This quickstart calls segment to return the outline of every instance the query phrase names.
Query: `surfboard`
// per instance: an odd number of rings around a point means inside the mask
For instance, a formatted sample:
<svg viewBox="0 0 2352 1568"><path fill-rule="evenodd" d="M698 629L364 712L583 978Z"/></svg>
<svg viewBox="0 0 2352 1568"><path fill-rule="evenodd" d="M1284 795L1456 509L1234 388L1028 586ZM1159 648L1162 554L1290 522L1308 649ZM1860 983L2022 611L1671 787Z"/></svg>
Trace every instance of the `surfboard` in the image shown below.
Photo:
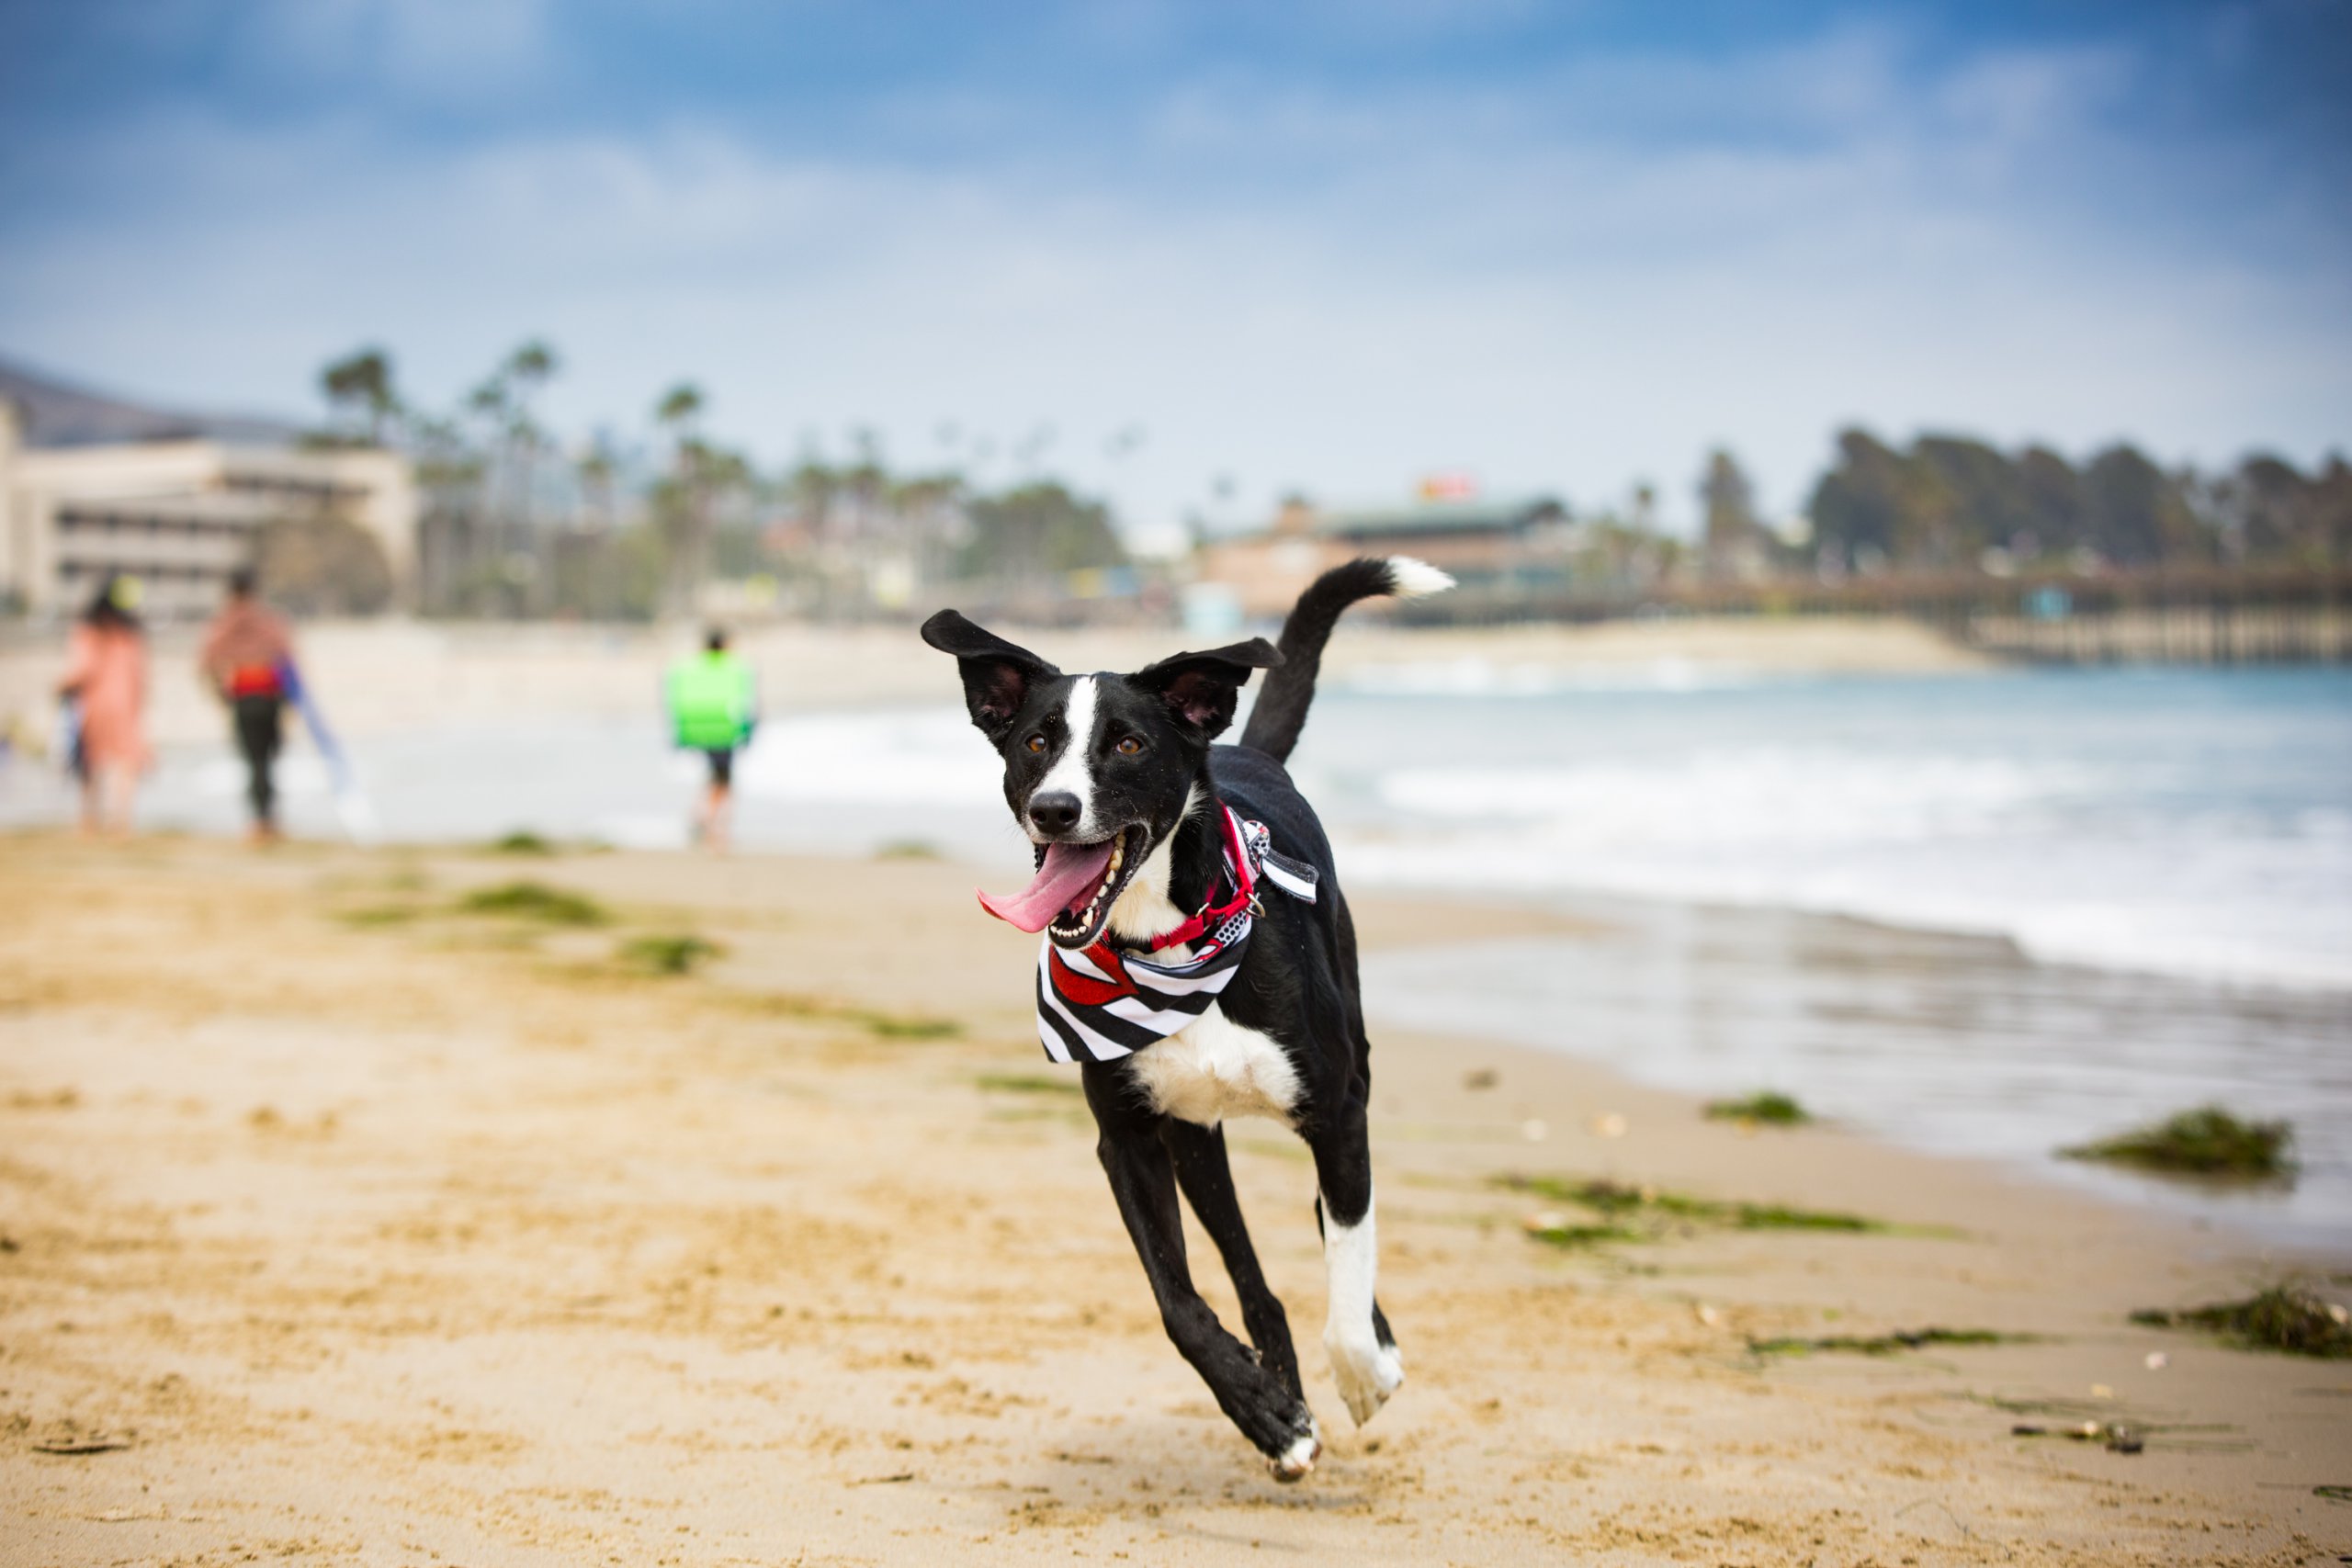
<svg viewBox="0 0 2352 1568"><path fill-rule="evenodd" d="M346 756L292 659L281 660L277 671L281 688L302 719L304 727L327 766L332 796L338 819L347 836L355 844L373 844L381 838L380 822Z"/></svg>

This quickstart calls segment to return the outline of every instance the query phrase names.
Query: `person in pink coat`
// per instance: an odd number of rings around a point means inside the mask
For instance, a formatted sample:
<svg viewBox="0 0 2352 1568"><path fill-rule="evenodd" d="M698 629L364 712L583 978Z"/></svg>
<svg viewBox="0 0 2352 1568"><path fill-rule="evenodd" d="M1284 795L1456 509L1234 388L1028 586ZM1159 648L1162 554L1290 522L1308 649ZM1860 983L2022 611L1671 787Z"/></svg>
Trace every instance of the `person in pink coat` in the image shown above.
<svg viewBox="0 0 2352 1568"><path fill-rule="evenodd" d="M72 632L68 670L57 687L61 695L74 698L79 709L79 737L74 766L82 783L83 831L128 835L138 777L153 761L144 723L148 680L146 637L135 612L139 594L136 580L110 575Z"/></svg>

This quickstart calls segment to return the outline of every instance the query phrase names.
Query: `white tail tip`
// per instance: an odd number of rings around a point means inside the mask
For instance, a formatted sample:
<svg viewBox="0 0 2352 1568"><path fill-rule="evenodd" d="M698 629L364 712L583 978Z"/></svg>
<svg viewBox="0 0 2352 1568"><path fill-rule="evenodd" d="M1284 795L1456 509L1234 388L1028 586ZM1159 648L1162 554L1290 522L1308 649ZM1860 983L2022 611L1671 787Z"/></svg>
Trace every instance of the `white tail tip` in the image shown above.
<svg viewBox="0 0 2352 1568"><path fill-rule="evenodd" d="M1392 596L1402 599L1416 598L1436 593L1455 586L1455 580L1446 572L1420 559L1404 556L1387 557Z"/></svg>

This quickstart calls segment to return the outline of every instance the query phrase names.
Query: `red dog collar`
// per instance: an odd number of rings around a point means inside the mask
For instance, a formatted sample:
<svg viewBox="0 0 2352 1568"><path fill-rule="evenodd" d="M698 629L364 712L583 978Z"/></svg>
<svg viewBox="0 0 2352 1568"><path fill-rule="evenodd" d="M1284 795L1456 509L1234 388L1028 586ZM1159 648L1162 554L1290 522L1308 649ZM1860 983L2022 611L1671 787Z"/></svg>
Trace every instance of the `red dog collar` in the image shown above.
<svg viewBox="0 0 2352 1568"><path fill-rule="evenodd" d="M1255 897L1256 879L1238 820L1230 807L1218 803L1226 842L1225 863L1227 874L1236 888L1232 897L1225 903L1208 905L1172 930L1151 939L1146 946L1151 953L1196 940L1208 931L1216 930L1235 915L1250 907Z"/></svg>

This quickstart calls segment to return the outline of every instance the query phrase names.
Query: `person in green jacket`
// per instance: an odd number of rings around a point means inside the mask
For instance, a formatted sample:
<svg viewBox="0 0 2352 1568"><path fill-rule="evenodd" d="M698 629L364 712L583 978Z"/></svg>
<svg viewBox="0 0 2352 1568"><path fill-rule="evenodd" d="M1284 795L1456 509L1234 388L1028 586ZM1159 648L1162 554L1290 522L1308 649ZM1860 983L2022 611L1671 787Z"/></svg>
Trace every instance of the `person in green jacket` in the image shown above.
<svg viewBox="0 0 2352 1568"><path fill-rule="evenodd" d="M746 662L729 650L727 632L715 626L707 635L705 650L676 661L667 672L666 695L677 746L704 752L709 764L709 783L696 823L697 837L712 849L724 850L728 844L734 753L749 740L757 722L757 695L753 671Z"/></svg>

